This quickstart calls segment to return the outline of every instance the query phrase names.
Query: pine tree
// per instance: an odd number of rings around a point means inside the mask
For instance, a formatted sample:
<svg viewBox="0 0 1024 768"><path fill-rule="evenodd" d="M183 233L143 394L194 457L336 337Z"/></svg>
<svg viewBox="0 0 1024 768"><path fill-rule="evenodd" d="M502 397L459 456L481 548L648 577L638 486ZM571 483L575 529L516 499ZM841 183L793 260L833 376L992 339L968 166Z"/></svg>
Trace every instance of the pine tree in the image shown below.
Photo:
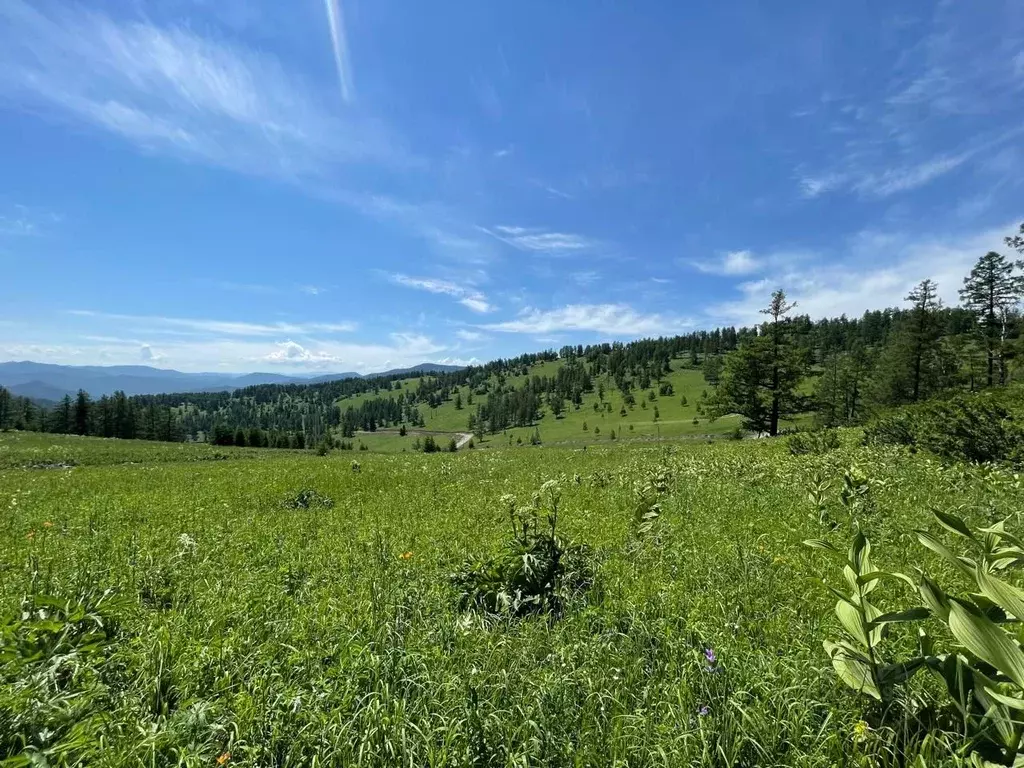
<svg viewBox="0 0 1024 768"><path fill-rule="evenodd" d="M74 407L70 395L65 395L64 397L56 407L54 411L54 417L51 423L51 430L56 433L66 434L71 432L73 427L73 413Z"/></svg>
<svg viewBox="0 0 1024 768"><path fill-rule="evenodd" d="M74 407L74 432L79 435L85 435L89 434L91 406L91 401L88 394L83 389L79 389L77 395Z"/></svg>
<svg viewBox="0 0 1024 768"><path fill-rule="evenodd" d="M734 412L744 417L744 428L773 436L778 434L780 420L791 416L798 412L801 403L796 390L802 378L805 366L799 350L792 341L787 315L796 304L787 303L784 291L778 290L773 295L769 306L761 312L772 318L761 328L761 334L743 343L734 351L726 355L720 381L713 397L707 400L706 410L713 419Z"/></svg>
<svg viewBox="0 0 1024 768"><path fill-rule="evenodd" d="M1019 266L997 252L991 251L980 258L964 281L964 286L959 292L963 305L975 315L980 335L983 342L986 356L986 382L989 387L993 386L997 363L999 372L999 384L1005 384L1006 372L1003 351L1007 334L1008 315L1024 293L1024 277L1015 273Z"/></svg>
<svg viewBox="0 0 1024 768"><path fill-rule="evenodd" d="M12 399L9 391L0 385L0 431L7 431L10 427L12 420Z"/></svg>
<svg viewBox="0 0 1024 768"><path fill-rule="evenodd" d="M939 306L936 296L936 286L929 278L919 284L905 299L913 303L912 318L909 334L912 359L912 400L916 403L922 396L922 382L926 375L926 358L929 352L934 349L939 337L939 329L935 314Z"/></svg>

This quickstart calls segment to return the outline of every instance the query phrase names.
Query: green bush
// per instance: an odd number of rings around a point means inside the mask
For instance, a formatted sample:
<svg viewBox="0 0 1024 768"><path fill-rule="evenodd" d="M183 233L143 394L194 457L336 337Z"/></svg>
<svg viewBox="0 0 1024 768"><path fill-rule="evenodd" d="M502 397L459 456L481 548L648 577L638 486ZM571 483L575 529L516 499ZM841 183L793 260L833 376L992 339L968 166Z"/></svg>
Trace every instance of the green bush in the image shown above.
<svg viewBox="0 0 1024 768"><path fill-rule="evenodd" d="M825 429L811 432L795 432L788 440L789 451L793 455L822 455L840 447L840 441L838 431L834 429Z"/></svg>
<svg viewBox="0 0 1024 768"><path fill-rule="evenodd" d="M289 509L304 509L317 508L328 509L333 507L334 503L333 499L315 490L306 488L295 492L288 495L282 502L282 506ZM353 462L353 470L357 472L356 466L357 462Z"/></svg>
<svg viewBox="0 0 1024 768"><path fill-rule="evenodd" d="M975 462L1020 462L1024 457L1024 428L1021 421L1024 416L1024 405L1021 401L1020 390L1016 388L958 395L947 400L930 402L907 407L878 416L865 430L865 442L875 445L903 445L927 450L945 459Z"/></svg>
<svg viewBox="0 0 1024 768"><path fill-rule="evenodd" d="M568 602L584 593L592 586L594 577L591 553L587 546L564 541L557 534L558 508L560 494L557 484L551 480L543 485L530 507L517 509L514 496L503 496L512 527L512 536L498 556L474 563L468 563L451 578L459 594L460 610L475 609L492 616L521 617L532 614L549 614L555 617L561 616ZM542 496L547 503L547 526L542 528L539 521Z"/></svg>

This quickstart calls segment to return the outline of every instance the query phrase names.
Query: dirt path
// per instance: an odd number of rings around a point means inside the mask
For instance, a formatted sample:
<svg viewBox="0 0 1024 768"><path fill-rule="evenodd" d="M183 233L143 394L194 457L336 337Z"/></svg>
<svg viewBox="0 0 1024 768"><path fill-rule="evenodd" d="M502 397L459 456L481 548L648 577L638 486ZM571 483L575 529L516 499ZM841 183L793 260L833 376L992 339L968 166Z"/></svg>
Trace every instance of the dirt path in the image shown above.
<svg viewBox="0 0 1024 768"><path fill-rule="evenodd" d="M459 433L457 444L457 448L461 449L469 443L469 441L473 439L473 434L469 433Z"/></svg>

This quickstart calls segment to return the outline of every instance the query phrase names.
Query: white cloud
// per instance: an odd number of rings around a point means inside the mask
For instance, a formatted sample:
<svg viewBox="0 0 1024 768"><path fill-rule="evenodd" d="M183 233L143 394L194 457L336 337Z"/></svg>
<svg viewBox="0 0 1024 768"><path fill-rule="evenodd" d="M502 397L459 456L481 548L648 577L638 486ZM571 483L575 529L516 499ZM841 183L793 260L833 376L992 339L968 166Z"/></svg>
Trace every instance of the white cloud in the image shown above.
<svg viewBox="0 0 1024 768"><path fill-rule="evenodd" d="M159 353L153 350L155 357L147 362L160 359L162 366L185 371L253 371L267 364L282 371L324 370L337 371L352 370L365 373L433 361L449 348L419 333L395 333L378 342L354 343L320 339L304 339L300 341L284 336L277 339L233 337L169 338L160 344ZM55 339L64 337L63 329L34 326L27 332L13 329L5 335L0 327L0 359L24 359L61 364L137 364L145 353L137 340L98 336L83 337L81 343L73 346Z"/></svg>
<svg viewBox="0 0 1024 768"><path fill-rule="evenodd" d="M590 270L572 273L571 277L579 286L587 286L599 281L602 277L598 272Z"/></svg>
<svg viewBox="0 0 1024 768"><path fill-rule="evenodd" d="M731 276L751 274L762 268L762 262L754 257L750 250L740 250L725 253L717 256L712 260L697 260L688 262L700 271L711 274Z"/></svg>
<svg viewBox="0 0 1024 768"><path fill-rule="evenodd" d="M15 204L0 212L0 235L19 236L30 236L43 234L48 226L59 222L61 217L54 213L33 208L20 204Z"/></svg>
<svg viewBox="0 0 1024 768"><path fill-rule="evenodd" d="M393 282L399 285L436 294L448 295L456 299L460 304L477 313L485 313L493 311L495 307L489 303L485 295L481 291L441 279L412 277L401 274L393 274L388 277Z"/></svg>
<svg viewBox="0 0 1024 768"><path fill-rule="evenodd" d="M153 349L150 344L145 343L140 346L140 356L143 361L148 362L155 362L164 359L165 355L160 354Z"/></svg>
<svg viewBox="0 0 1024 768"><path fill-rule="evenodd" d="M231 336L248 336L252 337L291 334L327 333L331 334L353 332L357 326L349 322L327 323L318 322L296 323L262 323L154 316L131 315L83 310L68 310L70 315L122 322L124 321L156 327L183 329L210 334L219 334Z"/></svg>
<svg viewBox="0 0 1024 768"><path fill-rule="evenodd" d="M366 167L373 167L378 181L427 167L424 160L409 153L406 142L367 108L355 105L343 27L328 19L337 36L335 53L340 53L342 89L351 99L343 103L284 67L273 55L200 32L189 26L160 26L146 17L117 19L79 4L60 5L49 1L4 0L0 5L0 100L50 119L82 123L113 134L145 153L160 154L294 185L309 194L399 226L424 240L442 256L469 263L492 260L494 247L457 212L437 203L409 202L346 187ZM341 24L341 5L334 0L324 0L337 22Z"/></svg>
<svg viewBox="0 0 1024 768"><path fill-rule="evenodd" d="M814 198L833 192L848 190L869 198L884 198L924 186L946 174L954 171L988 146L950 155L940 155L928 158L918 163L898 164L875 171L870 169L861 161L853 161L847 171L825 173L820 176L803 176L799 179L802 195L807 198Z"/></svg>
<svg viewBox="0 0 1024 768"><path fill-rule="evenodd" d="M481 227L482 231L503 242L520 250L539 253L558 254L587 250L595 247L597 242L580 235L568 233L546 231L542 229L500 225L489 229Z"/></svg>
<svg viewBox="0 0 1024 768"><path fill-rule="evenodd" d="M469 342L478 342L487 338L487 336L481 332L464 329L458 329L455 334L461 340Z"/></svg>
<svg viewBox="0 0 1024 768"><path fill-rule="evenodd" d="M548 310L526 308L513 320L481 326L489 330L514 333L547 334L568 331L589 331L613 337L629 337L652 336L679 333L693 326L689 321L679 317L656 314L642 314L623 304L576 304Z"/></svg>
<svg viewBox="0 0 1024 768"><path fill-rule="evenodd" d="M399 164L410 162L384 125L353 110L328 110L321 95L301 80L287 73L274 57L209 37L201 37L189 27L160 27L148 21L117 20L81 6L7 0L0 5L0 95L31 109L48 108L54 115L81 120L125 138L143 150L167 153L244 172L292 181L304 177L322 178L333 166L363 162Z"/></svg>
<svg viewBox="0 0 1024 768"><path fill-rule="evenodd" d="M349 59L347 38L345 28L343 11L339 0L324 0L325 4L333 53L343 99L347 102L351 102L354 97L354 87L352 81L352 69Z"/></svg>
<svg viewBox="0 0 1024 768"><path fill-rule="evenodd" d="M937 234L925 237L903 233L862 232L841 246L836 252L819 254L813 262L807 257L798 266L781 258L774 261L781 266L773 277L738 285L740 298L711 306L707 312L707 324L753 325L764 321L758 310L767 305L772 291L781 287L798 305L797 312L816 318L840 316L858 317L866 310L905 305L904 297L921 280L929 278L938 283L938 297L948 304L956 304L963 279L980 256L991 250L1003 251L1002 238L1014 229L1013 224L978 232L944 236Z"/></svg>
<svg viewBox="0 0 1024 768"><path fill-rule="evenodd" d="M871 96L854 101L840 96L821 100L810 119L819 122L822 137L830 137L817 148L812 142L805 150L818 150L826 165L810 170L799 168L797 175L802 195L811 199L830 193L851 193L867 199L881 199L916 190L981 161L1000 145L1016 140L1020 133L1020 101L1024 56L1020 51L1024 36L1024 15L1008 12L1009 5L999 3L967 5L948 2L935 3L916 27L924 32L915 40L906 38L910 29L899 30L900 37L907 40L889 70L889 80L873 90ZM1014 163L1002 168L1003 178L1020 178L1021 163Z"/></svg>
<svg viewBox="0 0 1024 768"><path fill-rule="evenodd" d="M275 364L287 364L292 365L303 364L323 365L342 362L337 358L325 352L313 351L291 340L283 342L277 342L275 350L263 356L263 361Z"/></svg>
<svg viewBox="0 0 1024 768"><path fill-rule="evenodd" d="M469 358L449 357L445 357L432 361L441 365L447 365L465 367L480 365L483 361L475 357Z"/></svg>
<svg viewBox="0 0 1024 768"><path fill-rule="evenodd" d="M827 173L820 176L811 176L807 175L799 177L799 182L801 190L803 196L809 198L815 198L841 187L846 183L847 176L842 173Z"/></svg>
<svg viewBox="0 0 1024 768"><path fill-rule="evenodd" d="M938 156L918 164L890 169L877 173L868 173L863 175L852 184L854 190L873 197L885 197L926 185L932 181L958 168L976 152L971 151L952 156Z"/></svg>

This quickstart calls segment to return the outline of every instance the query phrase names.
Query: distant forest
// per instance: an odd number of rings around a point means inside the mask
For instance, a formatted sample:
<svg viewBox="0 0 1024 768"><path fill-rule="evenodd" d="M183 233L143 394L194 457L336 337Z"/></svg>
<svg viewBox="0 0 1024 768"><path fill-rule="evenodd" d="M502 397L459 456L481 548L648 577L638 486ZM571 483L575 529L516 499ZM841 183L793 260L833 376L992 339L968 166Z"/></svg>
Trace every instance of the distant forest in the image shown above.
<svg viewBox="0 0 1024 768"><path fill-rule="evenodd" d="M925 278L907 297L907 306L865 312L860 318L810 319L777 290L765 311L765 322L755 327L729 327L637 342L569 346L439 374L422 374L408 382L409 374L308 384L265 384L227 392L126 396L123 392L93 400L86 391L45 407L0 388L0 428L165 441L200 440L218 444L303 449L362 431L424 425L423 412L453 399L467 413L467 429L481 434L534 424L545 411L556 417L568 408L580 408L584 395L609 384L619 391L626 403L635 401L636 393L661 387L672 363L700 369L715 391L703 407L709 418L739 412L749 430L777 434L780 420L813 411L820 426L860 424L877 411L951 393L1004 385L1019 375L1023 346L1019 305L1024 293L1024 262L994 251L980 257L960 289L960 306L943 307L936 297L936 284ZM563 359L554 376L529 375L534 363ZM1024 227L1006 240L1007 251L1024 257ZM356 406L345 399L365 394Z"/></svg>

